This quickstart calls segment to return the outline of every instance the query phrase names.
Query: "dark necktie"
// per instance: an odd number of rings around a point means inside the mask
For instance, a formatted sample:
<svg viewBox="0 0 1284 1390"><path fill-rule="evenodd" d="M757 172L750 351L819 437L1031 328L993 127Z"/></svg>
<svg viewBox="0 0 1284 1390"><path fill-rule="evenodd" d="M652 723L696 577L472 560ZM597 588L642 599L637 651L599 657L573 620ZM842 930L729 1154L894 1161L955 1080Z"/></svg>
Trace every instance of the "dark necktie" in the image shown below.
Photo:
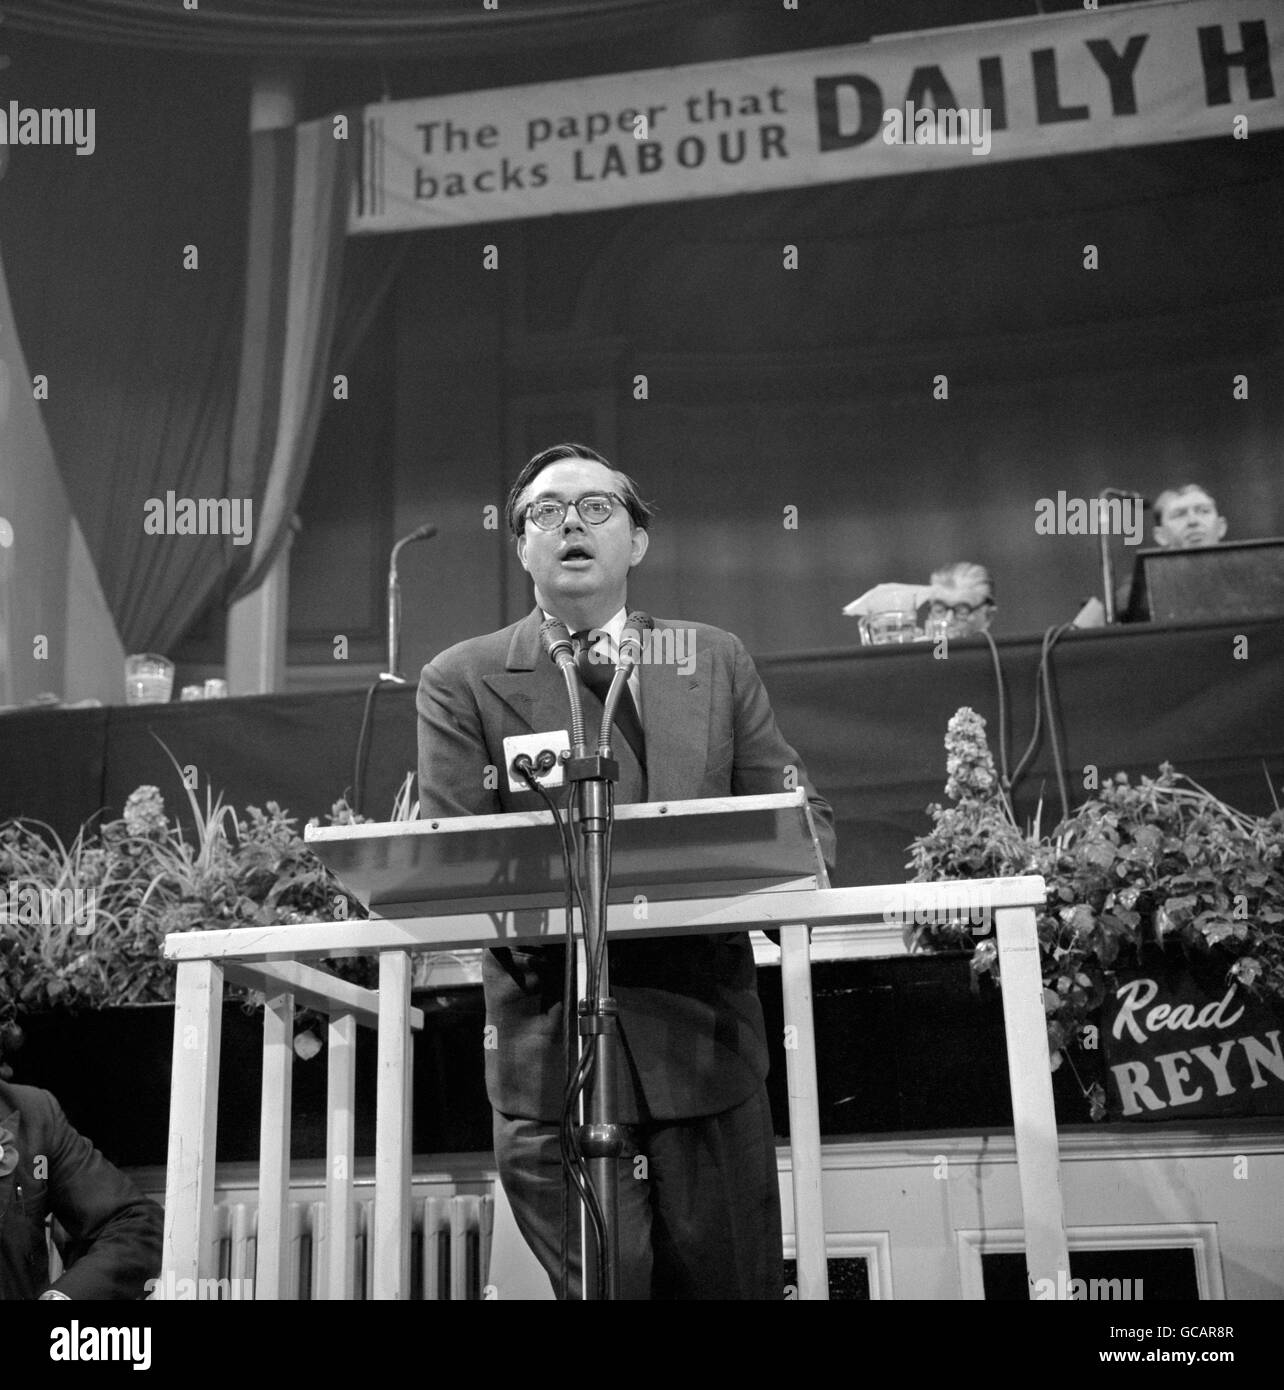
<svg viewBox="0 0 1284 1390"><path fill-rule="evenodd" d="M601 705L605 703L606 696L617 668L615 663L608 658L604 659L599 648L595 659L590 650L589 629L571 634L576 650L577 665L585 683ZM628 741L644 774L646 769L645 739L638 711L627 681L616 709L614 727Z"/></svg>

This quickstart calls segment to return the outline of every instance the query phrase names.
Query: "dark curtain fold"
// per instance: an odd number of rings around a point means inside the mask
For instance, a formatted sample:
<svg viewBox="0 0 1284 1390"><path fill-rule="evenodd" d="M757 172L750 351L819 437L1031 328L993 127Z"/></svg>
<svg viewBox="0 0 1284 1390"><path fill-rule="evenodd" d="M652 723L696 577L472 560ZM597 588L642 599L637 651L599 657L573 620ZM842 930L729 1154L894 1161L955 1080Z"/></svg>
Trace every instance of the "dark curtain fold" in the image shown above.
<svg viewBox="0 0 1284 1390"><path fill-rule="evenodd" d="M355 359L371 326L381 311L403 265L415 233L397 233L349 239L345 247L342 278L340 283L338 312L331 353L331 371L336 374L347 372Z"/></svg>
<svg viewBox="0 0 1284 1390"><path fill-rule="evenodd" d="M168 497L199 499L221 496L232 392L227 363L234 361L239 314L234 287L226 281L175 301L140 293L114 368L96 383L108 393L94 404L106 454L95 490L99 504L87 520L98 544L91 542L104 591L114 595L117 624L126 651L167 650L205 606L218 573L224 540L214 535L146 534L141 523L144 503L162 503L168 515ZM177 388L163 394L139 393L134 363L165 361ZM189 322L182 339L171 333L176 312Z"/></svg>
<svg viewBox="0 0 1284 1390"><path fill-rule="evenodd" d="M13 149L0 200L0 230L18 330L31 371L48 377L48 399L39 402L57 464L126 651L168 650L218 590L223 542L218 536L144 533L147 503L168 497L207 498L224 496L243 292L245 103L239 77L226 63L177 59L163 72L126 54L109 73L87 48L73 52L1 39L26 90L54 92L68 105L97 107L101 139L92 158L61 158L62 150ZM166 106L166 138L157 138L155 101ZM151 101L136 100L146 81Z"/></svg>
<svg viewBox="0 0 1284 1390"><path fill-rule="evenodd" d="M330 376L348 369L397 274L408 240L401 236L368 238L345 249L353 141L334 141L329 120L301 137L293 127L261 137L247 160L246 102L239 64L181 57L158 72L155 58L124 54L118 69L106 73L88 48L63 55L56 46L25 39L15 61L34 88L59 79L67 103L97 107L105 138L92 159L60 158L58 151L15 151L5 172L0 220L16 324L32 373L48 377L48 399L39 403L58 466L126 651L171 651L203 613L267 572L296 510ZM251 498L258 546L233 544L228 536L144 532L148 502L164 504L171 491L177 499ZM143 84L171 109L166 140L156 139L152 111L131 97Z"/></svg>

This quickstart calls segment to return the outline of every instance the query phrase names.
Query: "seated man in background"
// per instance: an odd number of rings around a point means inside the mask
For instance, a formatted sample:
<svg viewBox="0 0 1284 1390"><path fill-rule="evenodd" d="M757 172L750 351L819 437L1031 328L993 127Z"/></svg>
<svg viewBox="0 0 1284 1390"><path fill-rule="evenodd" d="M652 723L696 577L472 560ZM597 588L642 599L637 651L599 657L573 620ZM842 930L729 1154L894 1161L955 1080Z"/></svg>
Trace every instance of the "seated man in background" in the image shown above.
<svg viewBox="0 0 1284 1390"><path fill-rule="evenodd" d="M861 619L862 625L876 623L884 615L899 614L904 632L891 639L896 641L929 640L977 635L988 630L995 607L993 582L986 567L961 560L934 570L929 584L885 582L875 586L844 607L843 614ZM917 634L912 630L915 614L924 625ZM878 642L890 639L876 635L862 640Z"/></svg>
<svg viewBox="0 0 1284 1390"><path fill-rule="evenodd" d="M0 1300L136 1300L144 1297L146 1282L160 1274L163 1214L160 1206L146 1197L87 1140L71 1127L53 1095L44 1090L0 1081ZM50 1284L45 1220L51 1213L71 1237L65 1272Z"/></svg>
<svg viewBox="0 0 1284 1390"><path fill-rule="evenodd" d="M1214 499L1200 484L1189 483L1162 491L1153 503L1154 540L1158 547L1172 549L1185 549L1209 547L1217 544L1226 536L1227 520L1219 514Z"/></svg>
<svg viewBox="0 0 1284 1390"><path fill-rule="evenodd" d="M991 619L996 607L993 582L986 567L976 563L960 561L939 568L931 574L932 596L929 600L927 630L930 639L944 635L950 638L978 635L989 630Z"/></svg>
<svg viewBox="0 0 1284 1390"><path fill-rule="evenodd" d="M1216 503L1207 490L1197 483L1187 483L1161 492L1154 501L1152 511L1154 544L1161 549L1197 549L1215 546L1225 538L1228 520L1218 512ZM1115 589L1115 606L1117 619L1121 621L1139 621L1127 617L1131 601L1133 577L1129 574Z"/></svg>

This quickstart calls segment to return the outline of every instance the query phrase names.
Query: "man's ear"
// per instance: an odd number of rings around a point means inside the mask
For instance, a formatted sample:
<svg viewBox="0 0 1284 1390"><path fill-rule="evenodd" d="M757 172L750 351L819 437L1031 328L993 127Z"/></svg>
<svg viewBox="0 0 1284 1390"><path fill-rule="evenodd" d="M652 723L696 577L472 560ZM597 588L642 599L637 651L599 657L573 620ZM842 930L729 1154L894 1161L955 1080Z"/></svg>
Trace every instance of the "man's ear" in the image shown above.
<svg viewBox="0 0 1284 1390"><path fill-rule="evenodd" d="M1227 519L1223 516L1219 515L1217 529L1217 540L1220 542L1225 536L1227 528Z"/></svg>
<svg viewBox="0 0 1284 1390"><path fill-rule="evenodd" d="M634 526L631 538L631 548L630 567L636 566L642 560L649 546L649 533L643 528Z"/></svg>
<svg viewBox="0 0 1284 1390"><path fill-rule="evenodd" d="M1153 531L1153 537L1155 545L1161 548L1170 548L1172 544L1170 534L1165 526L1160 525L1155 527Z"/></svg>
<svg viewBox="0 0 1284 1390"><path fill-rule="evenodd" d="M516 549L519 562L524 570L529 573L529 568L526 558L526 537L523 535L516 538Z"/></svg>

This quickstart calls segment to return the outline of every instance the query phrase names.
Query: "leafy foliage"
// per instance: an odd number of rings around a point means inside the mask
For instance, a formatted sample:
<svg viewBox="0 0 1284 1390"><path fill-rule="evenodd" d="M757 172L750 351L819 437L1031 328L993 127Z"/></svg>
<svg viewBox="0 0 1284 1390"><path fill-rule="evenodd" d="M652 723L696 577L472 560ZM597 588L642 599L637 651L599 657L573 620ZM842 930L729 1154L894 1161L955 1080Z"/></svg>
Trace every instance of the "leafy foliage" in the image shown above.
<svg viewBox="0 0 1284 1390"><path fill-rule="evenodd" d="M175 971L161 954L165 935L176 932L366 917L365 908L344 890L296 832L296 821L273 802L247 809L243 819L208 793L203 808L188 788L193 837L168 818L159 790L144 785L129 796L122 816L94 830L84 826L69 847L47 826L21 819L0 824L0 882L7 910L0 911L0 1053L17 1045L19 1015L53 1008L78 1009L173 999ZM336 973L367 986L375 983L374 967L367 957L325 962ZM362 821L340 800L325 819L333 825ZM55 896L86 909L78 913L35 908L55 903Z"/></svg>
<svg viewBox="0 0 1284 1390"><path fill-rule="evenodd" d="M933 828L909 846L915 881L1040 874L1049 886L1047 904L1038 921L1050 1050L1054 1070L1101 1006L1118 969L1136 965L1145 943L1225 968L1227 978L1262 999L1284 1001L1284 811L1257 818L1237 812L1167 764L1135 786L1122 771L1046 836L1020 830L984 747L984 719L964 708L951 719L946 738L950 806L930 805ZM973 971L998 976L994 938L976 940L965 926L930 924L913 929L913 947L922 950L973 948ZM1094 1119L1104 1114L1103 1097L1093 1096Z"/></svg>

